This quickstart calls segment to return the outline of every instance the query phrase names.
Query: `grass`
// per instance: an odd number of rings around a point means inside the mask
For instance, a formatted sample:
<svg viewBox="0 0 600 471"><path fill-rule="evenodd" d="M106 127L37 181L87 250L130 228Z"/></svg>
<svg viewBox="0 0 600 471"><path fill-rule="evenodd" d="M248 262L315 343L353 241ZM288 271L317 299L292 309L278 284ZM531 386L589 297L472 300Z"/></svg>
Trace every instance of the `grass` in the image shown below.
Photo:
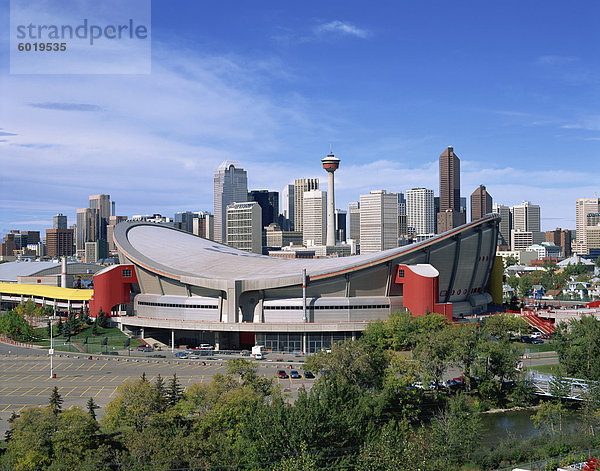
<svg viewBox="0 0 600 471"><path fill-rule="evenodd" d="M545 374L555 374L557 371L558 364L546 364L548 365L543 365L527 366L526 368L529 370L537 371L537 372Z"/></svg>
<svg viewBox="0 0 600 471"><path fill-rule="evenodd" d="M546 343L542 344L523 344L525 350L529 350L530 353L535 353L548 352L555 351L555 347L553 343Z"/></svg>
<svg viewBox="0 0 600 471"><path fill-rule="evenodd" d="M61 351L80 351L74 343L78 344L85 353L98 353L109 350L120 350L126 348L124 345L128 337L116 327L108 328L98 327L96 337L92 333L93 326L86 326L76 335L72 335L70 343L65 344L66 338L58 334L56 326L53 327L54 345L55 349ZM31 343L46 348L50 347L50 338L43 338L39 340ZM145 343L138 339L131 339L130 347L134 348ZM101 345L105 338L108 338L106 346ZM40 330L45 336L46 328ZM87 344L84 343L87 336Z"/></svg>

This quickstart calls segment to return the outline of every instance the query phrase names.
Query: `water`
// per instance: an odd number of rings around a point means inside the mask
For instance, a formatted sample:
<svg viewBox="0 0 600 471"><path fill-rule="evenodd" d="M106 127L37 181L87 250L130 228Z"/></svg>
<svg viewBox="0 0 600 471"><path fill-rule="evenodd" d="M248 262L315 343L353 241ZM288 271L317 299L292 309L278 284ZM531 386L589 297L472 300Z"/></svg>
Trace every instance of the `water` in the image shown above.
<svg viewBox="0 0 600 471"><path fill-rule="evenodd" d="M526 440L535 436L540 435L541 431L535 428L533 422L530 418L537 411L534 409L520 409L493 413L481 414L483 430L481 443L484 445L488 444L490 445L495 444L508 437L513 437ZM563 427L569 430L575 430L579 422L577 417L570 413L564 420Z"/></svg>

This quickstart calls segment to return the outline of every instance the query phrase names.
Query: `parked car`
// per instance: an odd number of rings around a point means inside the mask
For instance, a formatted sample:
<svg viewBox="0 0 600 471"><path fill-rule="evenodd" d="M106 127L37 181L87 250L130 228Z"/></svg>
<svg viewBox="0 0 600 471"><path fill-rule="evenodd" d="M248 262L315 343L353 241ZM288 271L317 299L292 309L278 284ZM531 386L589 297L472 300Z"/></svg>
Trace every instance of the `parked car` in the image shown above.
<svg viewBox="0 0 600 471"><path fill-rule="evenodd" d="M541 338L532 338L530 343L535 344L543 344L544 342L545 341Z"/></svg>
<svg viewBox="0 0 600 471"><path fill-rule="evenodd" d="M305 378L310 379L314 379L315 377L313 373L309 371L306 371L304 372Z"/></svg>
<svg viewBox="0 0 600 471"><path fill-rule="evenodd" d="M184 351L182 351L174 354L175 357L182 359L186 359L188 355L189 354Z"/></svg>
<svg viewBox="0 0 600 471"><path fill-rule="evenodd" d="M153 352L154 350L153 348L147 345L145 346L141 346L137 347L137 350L143 352Z"/></svg>
<svg viewBox="0 0 600 471"><path fill-rule="evenodd" d="M297 370L291 370L290 373L290 377L294 379L301 379L302 377Z"/></svg>
<svg viewBox="0 0 600 471"><path fill-rule="evenodd" d="M284 379L290 378L289 377L285 370L279 370L277 374L278 377Z"/></svg>
<svg viewBox="0 0 600 471"><path fill-rule="evenodd" d="M198 348L200 350L213 350L214 348L215 347L209 344L200 344Z"/></svg>
<svg viewBox="0 0 600 471"><path fill-rule="evenodd" d="M533 340L531 337L524 335L522 336L521 337L521 342L524 343L532 343L532 339Z"/></svg>
<svg viewBox="0 0 600 471"><path fill-rule="evenodd" d="M530 336L531 338L536 339L540 338L540 340L543 336L542 332L536 331L530 334Z"/></svg>

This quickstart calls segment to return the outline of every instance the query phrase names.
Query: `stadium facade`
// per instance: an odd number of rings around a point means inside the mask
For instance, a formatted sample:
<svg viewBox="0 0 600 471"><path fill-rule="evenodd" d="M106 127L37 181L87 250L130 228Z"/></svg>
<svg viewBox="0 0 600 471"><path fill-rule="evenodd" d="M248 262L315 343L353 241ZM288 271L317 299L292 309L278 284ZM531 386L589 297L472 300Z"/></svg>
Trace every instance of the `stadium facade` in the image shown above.
<svg viewBox="0 0 600 471"><path fill-rule="evenodd" d="M168 344L189 344L210 343L221 349L238 349L260 344L273 351L312 352L328 347L334 342L355 337L373 320L387 318L392 312L408 308L415 316L438 311L451 319L486 311L492 299L487 289L495 258L499 216L488 215L484 218L422 242L376 253L340 258L312 259L280 259L244 252L170 227L142 222L123 222L115 227L114 236L121 264L107 268L94 277L95 287L89 310L93 316L101 308L112 315L124 328L142 331L144 336L157 338Z"/></svg>

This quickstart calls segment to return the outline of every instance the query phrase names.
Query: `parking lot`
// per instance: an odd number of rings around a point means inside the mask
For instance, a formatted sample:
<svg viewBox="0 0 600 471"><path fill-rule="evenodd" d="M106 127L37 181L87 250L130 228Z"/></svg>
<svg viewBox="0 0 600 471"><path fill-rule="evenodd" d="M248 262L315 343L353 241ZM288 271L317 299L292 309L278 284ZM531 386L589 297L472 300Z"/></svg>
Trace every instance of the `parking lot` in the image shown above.
<svg viewBox="0 0 600 471"><path fill-rule="evenodd" d="M176 360L171 353L165 353L166 359L94 355L90 356L81 354L55 353L54 358L54 372L57 378L50 378L50 360L46 351L20 348L0 343L0 432L2 436L8 428L7 420L13 412L18 412L25 408L47 404L52 389L57 386L64 401L63 408L78 406L83 408L91 396L100 407L97 412L100 418L104 408L117 393L118 387L125 382L137 380L144 372L148 380L154 381L159 374L166 381L176 373L180 383L186 390L191 384L198 383L202 384L210 382L215 373L225 374L227 357L210 360ZM303 375L302 365L290 359L284 362L266 361L257 362L259 375L271 378L293 399L301 387L310 388L315 382L311 379L277 378L277 370L284 369L289 373L290 369L296 369Z"/></svg>

